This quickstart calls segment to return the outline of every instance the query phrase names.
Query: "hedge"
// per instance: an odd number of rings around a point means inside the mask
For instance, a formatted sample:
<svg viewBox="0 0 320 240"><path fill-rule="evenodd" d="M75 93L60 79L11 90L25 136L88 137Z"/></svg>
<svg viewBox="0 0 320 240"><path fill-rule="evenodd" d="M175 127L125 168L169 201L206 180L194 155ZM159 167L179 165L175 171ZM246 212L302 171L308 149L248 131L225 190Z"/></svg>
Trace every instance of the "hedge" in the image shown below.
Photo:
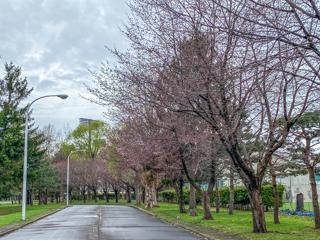
<svg viewBox="0 0 320 240"><path fill-rule="evenodd" d="M178 201L176 193L174 189L169 189L162 191L159 193L160 201L174 203ZM188 204L189 202L189 196L190 192L189 189L185 188L184 187L183 194L185 204ZM196 202L199 204L201 201L201 197L199 193L197 191L196 194Z"/></svg>
<svg viewBox="0 0 320 240"><path fill-rule="evenodd" d="M246 188L241 186L239 186L234 188L235 194L234 194L235 198L234 205L240 205L245 206L250 204L249 198ZM263 203L265 207L273 207L274 201L272 189L272 185L268 184L262 185L262 193L261 191ZM177 202L177 197L176 192L172 189L167 189L159 193L160 201L169 202ZM229 187L223 187L219 189L220 197L220 204L223 206L227 206L229 202ZM283 185L278 185L278 189L280 202L280 206L282 206L282 202L284 190L285 189ZM189 189L184 188L184 202L187 204L189 201ZM211 197L211 201L214 205L215 201L216 193L215 191ZM201 200L199 193L196 193L196 200L199 204Z"/></svg>
<svg viewBox="0 0 320 240"><path fill-rule="evenodd" d="M272 185L268 184L266 184L262 186L261 196L262 194L262 200L265 207L273 207L274 203L274 199L273 194ZM243 206L248 205L250 204L249 197L247 191L244 187L235 187L235 199L234 204L242 205ZM229 201L229 189L228 187L224 187L219 189L220 197L220 203L223 207L224 206L228 205ZM277 187L279 195L280 202L280 206L282 206L282 202L284 190L285 189L283 185L278 185ZM212 197L212 201L214 204L215 200L216 194L215 191Z"/></svg>

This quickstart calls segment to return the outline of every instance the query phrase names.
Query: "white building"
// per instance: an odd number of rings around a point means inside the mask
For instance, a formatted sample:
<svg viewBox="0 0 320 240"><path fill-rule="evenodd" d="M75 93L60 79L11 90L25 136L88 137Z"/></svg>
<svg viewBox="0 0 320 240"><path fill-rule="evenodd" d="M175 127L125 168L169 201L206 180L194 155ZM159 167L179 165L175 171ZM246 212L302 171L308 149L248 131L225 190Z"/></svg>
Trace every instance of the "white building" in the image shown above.
<svg viewBox="0 0 320 240"><path fill-rule="evenodd" d="M285 187L285 192L284 196L287 201L289 202L293 201L294 203L296 200L296 195L300 193L302 193L304 197L304 201L307 202L312 202L312 197L310 184L308 175L300 175L296 176L278 177L278 183L283 184ZM319 200L320 198L320 175L316 176L318 194Z"/></svg>

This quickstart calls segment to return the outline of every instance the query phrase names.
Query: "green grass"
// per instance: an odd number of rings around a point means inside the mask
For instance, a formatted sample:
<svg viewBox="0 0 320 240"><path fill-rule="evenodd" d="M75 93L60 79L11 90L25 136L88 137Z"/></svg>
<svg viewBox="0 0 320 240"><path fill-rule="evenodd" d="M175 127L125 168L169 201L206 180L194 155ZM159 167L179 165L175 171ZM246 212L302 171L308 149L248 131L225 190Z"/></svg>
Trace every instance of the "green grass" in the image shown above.
<svg viewBox="0 0 320 240"><path fill-rule="evenodd" d="M192 217L187 214L180 214L178 211L178 206L175 204L161 203L160 206L151 210L156 216L163 220L174 223L178 223L192 228L201 229L205 232L210 232L214 234L215 230L221 232L233 235L243 239L254 240L310 240L320 239L320 232L313 229L313 219L295 216L280 216L281 225L277 225L273 224L273 217L272 212L267 212L266 217L268 233L264 234L256 234L252 233L252 223L251 212L245 211L235 211L234 215L229 215L226 209L221 209L221 213L214 213L214 209L212 209L214 220L202 220L202 212L200 208L198 209L199 215L195 217Z"/></svg>
<svg viewBox="0 0 320 240"><path fill-rule="evenodd" d="M8 225L15 224L21 224L25 223L21 220L21 205L1 204L0 207L0 227L4 227ZM38 205L28 206L27 208L26 215L27 221L25 222L29 222L41 216L54 211L56 210L64 207L64 205L58 204L50 204L52 203L45 205Z"/></svg>
<svg viewBox="0 0 320 240"><path fill-rule="evenodd" d="M296 207L296 203L292 202L294 203L283 203L283 207L282 205L281 209L287 209L295 211ZM313 207L311 202L304 202L304 209L307 211L313 211Z"/></svg>

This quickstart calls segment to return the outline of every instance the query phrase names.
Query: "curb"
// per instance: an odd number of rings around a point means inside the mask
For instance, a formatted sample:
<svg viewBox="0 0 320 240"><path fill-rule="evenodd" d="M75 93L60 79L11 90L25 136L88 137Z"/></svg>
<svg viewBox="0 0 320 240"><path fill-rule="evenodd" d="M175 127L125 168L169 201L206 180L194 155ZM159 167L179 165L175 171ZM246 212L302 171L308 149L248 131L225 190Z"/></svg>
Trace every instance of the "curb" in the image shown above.
<svg viewBox="0 0 320 240"><path fill-rule="evenodd" d="M193 234L201 237L205 239L203 240L221 240L218 238L214 238L199 231L197 231L184 225L171 222L158 217L153 213L144 209L134 205L130 205L130 207L132 207L141 211L145 213L158 219L163 222L173 226L181 228L190 232L193 233Z"/></svg>
<svg viewBox="0 0 320 240"><path fill-rule="evenodd" d="M0 237L2 237L6 235L24 227L42 219L49 216L54 214L62 210L67 208L67 206L66 206L62 208L61 208L40 216L27 222L23 223L19 223L8 225L7 227L3 227L3 231L0 227Z"/></svg>

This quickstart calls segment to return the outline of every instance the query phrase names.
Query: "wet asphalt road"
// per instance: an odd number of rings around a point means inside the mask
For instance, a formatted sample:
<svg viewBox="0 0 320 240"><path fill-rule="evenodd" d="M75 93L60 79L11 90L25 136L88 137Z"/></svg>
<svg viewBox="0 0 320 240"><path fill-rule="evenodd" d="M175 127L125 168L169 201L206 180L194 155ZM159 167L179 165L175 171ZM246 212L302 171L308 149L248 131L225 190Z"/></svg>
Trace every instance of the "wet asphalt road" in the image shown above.
<svg viewBox="0 0 320 240"><path fill-rule="evenodd" d="M174 240L178 239L185 240L195 240L200 238L182 229L171 226L160 221L136 209L125 206L74 206L63 210L25 227L1 238L1 240L105 240Z"/></svg>

